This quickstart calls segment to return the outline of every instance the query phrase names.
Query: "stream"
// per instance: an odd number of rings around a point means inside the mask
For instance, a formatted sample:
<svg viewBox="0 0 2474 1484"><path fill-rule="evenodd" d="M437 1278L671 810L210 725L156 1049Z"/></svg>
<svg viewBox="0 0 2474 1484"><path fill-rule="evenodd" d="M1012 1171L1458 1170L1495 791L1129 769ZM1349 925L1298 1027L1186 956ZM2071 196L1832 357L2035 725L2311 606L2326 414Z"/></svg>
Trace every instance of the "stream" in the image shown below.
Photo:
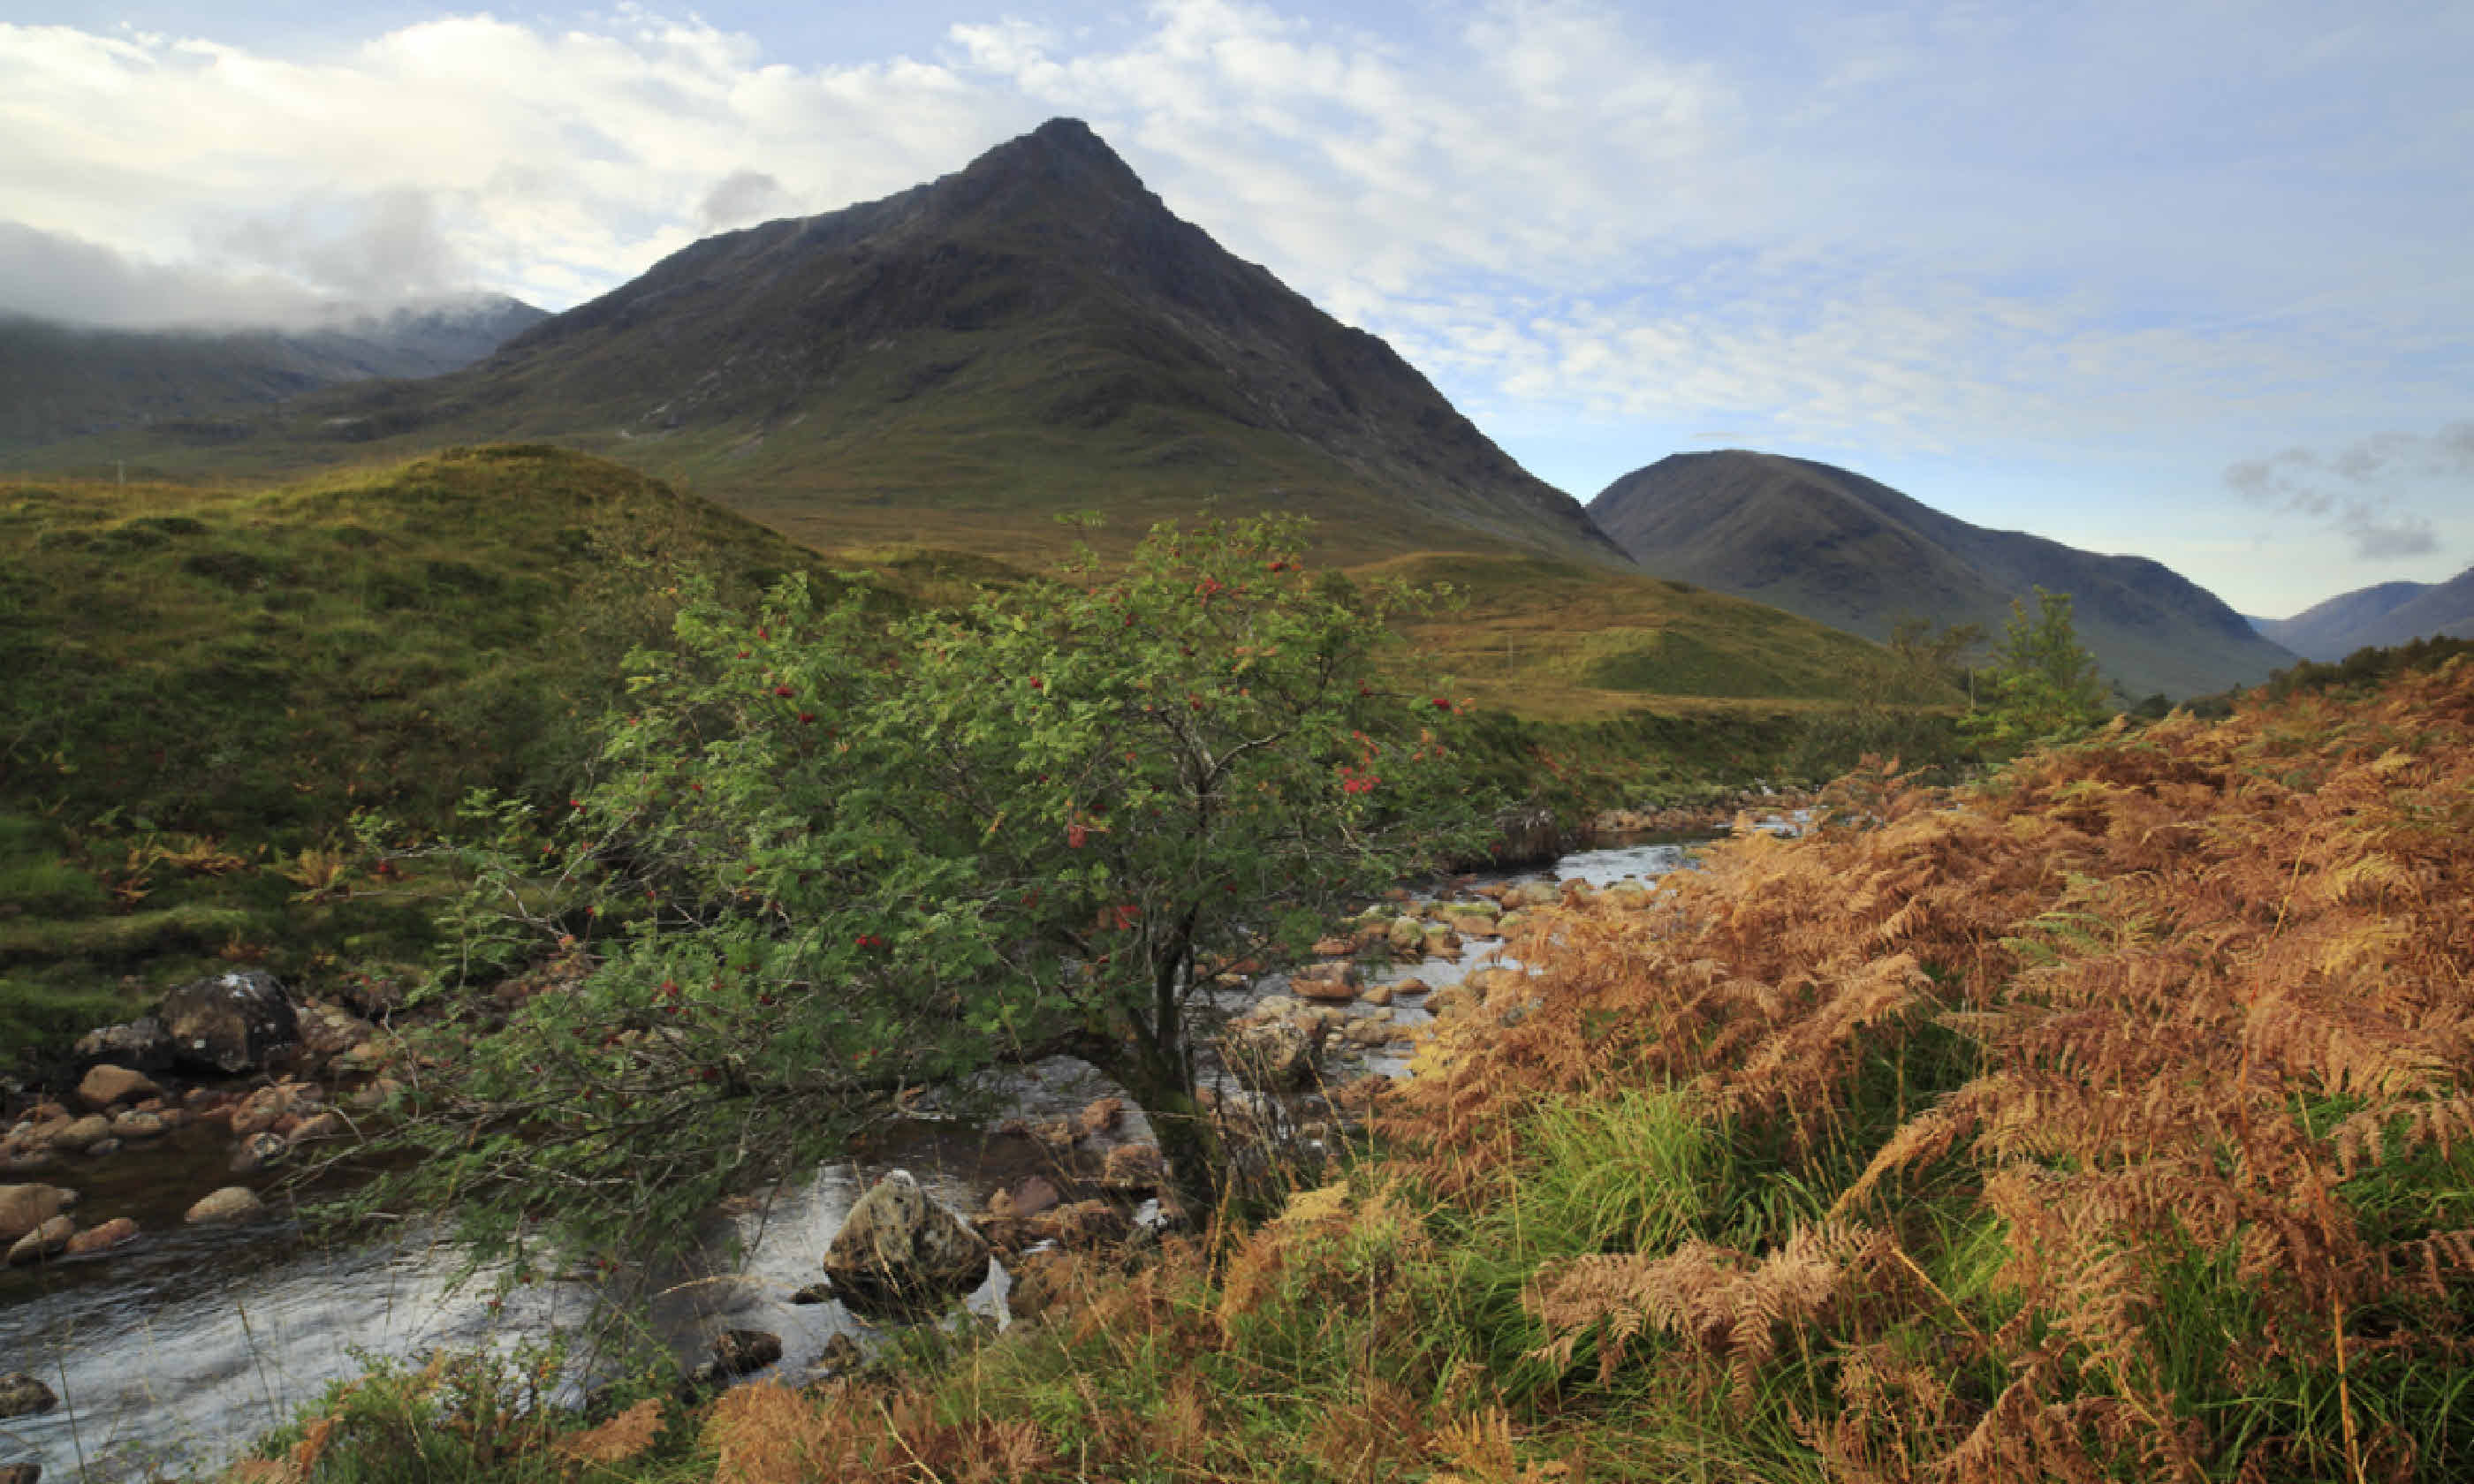
<svg viewBox="0 0 2474 1484"><path fill-rule="evenodd" d="M206 1188L228 1183L229 1131L194 1126L76 1170L81 1220L128 1214L144 1234L113 1252L0 1272L0 1373L26 1371L60 1396L52 1412L0 1422L0 1463L39 1462L44 1480L96 1483L208 1473L375 1357L417 1358L433 1350L500 1349L581 1331L607 1304L591 1281L556 1281L499 1295L486 1279L456 1287L457 1253L422 1238L326 1247L303 1242L289 1223L182 1227L181 1212ZM793 1382L808 1375L837 1334L872 1351L885 1337L836 1303L792 1307L790 1294L820 1277L819 1258L855 1201L885 1169L907 1167L938 1201L965 1214L982 1209L991 1193L1054 1168L1054 1157L1031 1139L945 1124L914 1123L873 1144L866 1161L837 1161L762 1209L716 1215L712 1251L740 1250L732 1266L671 1284L652 1304L654 1332L691 1364L724 1328L759 1328L781 1335L786 1353L772 1373ZM1500 881L1651 879L1687 866L1689 844L1671 839L1567 854L1546 870L1494 876ZM1011 1080L1007 1092L1025 1119L1065 1117L1111 1089L1087 1066L1049 1064ZM1416 977L1438 989L1489 959L1486 947L1473 943L1465 958L1400 963L1368 974L1370 984ZM1400 1046L1370 1048L1335 1070L1405 1074L1407 1057ZM1000 1265L968 1305L1002 1325L1007 1281ZM1406 997L1391 1013L1403 1030L1429 1017ZM1286 981L1269 975L1237 999L1279 992ZM1148 1138L1137 1113L1128 1108L1123 1138Z"/></svg>

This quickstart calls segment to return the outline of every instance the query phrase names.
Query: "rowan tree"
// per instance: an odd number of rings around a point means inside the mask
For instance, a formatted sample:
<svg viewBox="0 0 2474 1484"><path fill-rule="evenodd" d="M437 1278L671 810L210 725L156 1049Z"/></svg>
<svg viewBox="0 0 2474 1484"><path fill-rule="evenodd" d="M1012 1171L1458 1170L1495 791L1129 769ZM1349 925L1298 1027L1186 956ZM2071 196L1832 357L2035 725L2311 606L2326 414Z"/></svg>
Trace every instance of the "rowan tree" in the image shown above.
<svg viewBox="0 0 2474 1484"><path fill-rule="evenodd" d="M1452 740L1463 707L1447 694L1387 680L1388 616L1428 596L1305 570L1302 521L1262 520L1153 533L1122 568L1085 561L1054 581L987 591L965 609L887 619L858 591L827 607L793 581L750 614L698 597L678 617L673 648L635 656L630 709L609 727L594 778L553 821L507 800L476 800L494 843L469 852L473 887L462 911L465 977L476 982L555 940L570 968L504 1016L485 998L432 1041L450 1062L425 1114L408 1124L419 1185L457 1191L467 1233L498 1248L546 1214L570 1247L644 1249L686 1234L721 1193L764 1175L798 1176L912 1089L952 1085L991 1065L1072 1053L1112 1076L1145 1108L1187 1193L1209 1194L1222 1155L1196 1097L1206 990L1235 964L1297 953L1342 908L1479 841L1483 802L1470 797Z"/></svg>

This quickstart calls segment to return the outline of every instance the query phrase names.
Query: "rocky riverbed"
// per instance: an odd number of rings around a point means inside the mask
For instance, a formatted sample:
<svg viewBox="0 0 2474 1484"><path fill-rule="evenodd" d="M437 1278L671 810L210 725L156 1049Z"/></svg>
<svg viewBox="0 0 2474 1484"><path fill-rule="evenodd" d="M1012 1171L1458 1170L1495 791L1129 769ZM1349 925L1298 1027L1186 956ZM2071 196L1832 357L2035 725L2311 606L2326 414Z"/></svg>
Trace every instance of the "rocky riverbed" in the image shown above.
<svg viewBox="0 0 2474 1484"><path fill-rule="evenodd" d="M361 1367L360 1355L494 1347L584 1330L607 1296L599 1278L543 1284L501 1297L487 1281L454 1287L457 1256L422 1238L326 1250L302 1243L280 1176L355 1139L421 1068L352 1005L293 1001L266 976L235 972L174 993L159 1017L88 1037L75 1084L22 1103L0 1141L0 1393L21 1372L50 1400L0 1424L0 1467L34 1462L51 1478L120 1479L208 1467ZM655 1289L654 1327L684 1361L732 1376L770 1370L795 1378L853 1362L881 1341L882 1330L822 1285L823 1259L861 1196L889 1168L909 1169L933 1206L961 1215L993 1257L967 1303L991 1324L1036 1297L1046 1255L1125 1241L1181 1219L1153 1195L1163 1172L1141 1113L1079 1063L1015 1073L1003 1089L1015 1113L985 1130L939 1121L910 1125L776 1199L716 1214L710 1250L741 1254L733 1265L625 1279ZM1314 962L1292 973L1235 976L1216 989L1227 1024L1213 1064L1213 1093L1233 1126L1308 1152L1331 1144L1377 1079L1405 1075L1419 1025L1500 991L1519 974L1503 943L1539 907L1596 895L1646 902L1658 876L1686 864L1686 847L1670 841L1580 852L1528 876L1446 882L1375 905L1318 945Z"/></svg>

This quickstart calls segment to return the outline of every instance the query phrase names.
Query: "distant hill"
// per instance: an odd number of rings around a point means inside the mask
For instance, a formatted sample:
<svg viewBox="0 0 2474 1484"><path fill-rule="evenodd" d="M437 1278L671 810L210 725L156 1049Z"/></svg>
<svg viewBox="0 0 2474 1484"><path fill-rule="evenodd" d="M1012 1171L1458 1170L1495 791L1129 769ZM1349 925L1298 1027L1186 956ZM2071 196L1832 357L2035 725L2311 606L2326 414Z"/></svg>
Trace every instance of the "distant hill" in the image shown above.
<svg viewBox="0 0 2474 1484"><path fill-rule="evenodd" d="M2402 581L2385 583L2341 594L2288 619L2262 621L2257 627L2268 637L2306 658L2334 662L2364 647L2390 647L2434 634L2474 638L2474 567L2437 585Z"/></svg>
<svg viewBox="0 0 2474 1484"><path fill-rule="evenodd" d="M1745 450L1673 455L1613 482L1589 504L1589 513L1646 570L1764 602L1879 640L1904 616L1925 617L1938 624L1977 622L1998 638L2013 599L2038 586L2073 594L2078 634L2126 696L2200 694L2261 679L2293 658L2215 596L2152 560L2093 554L2027 534L1986 530L1950 516L1875 480L1823 464Z"/></svg>
<svg viewBox="0 0 2474 1484"><path fill-rule="evenodd" d="M425 377L468 366L546 316L544 311L501 295L465 302L345 319L312 330L155 331L96 328L0 314L0 456L67 440L135 428L159 428L204 440L246 436L249 428L233 420L281 400L341 383L375 378Z"/></svg>
<svg viewBox="0 0 2474 1484"><path fill-rule="evenodd" d="M400 448L507 438L550 439L675 477L820 548L918 539L1009 555L1070 543L1055 515L1096 510L1124 541L1161 517L1195 515L1207 498L1230 514L1287 509L1319 516L1327 555L1516 547L1629 567L1574 499L1520 469L1378 337L1346 326L1169 210L1087 126L1062 118L988 152L960 172L878 202L718 235L678 251L614 292L535 326L481 364L452 375L322 396L257 437L275 448L230 450L227 464L331 461L366 442Z"/></svg>

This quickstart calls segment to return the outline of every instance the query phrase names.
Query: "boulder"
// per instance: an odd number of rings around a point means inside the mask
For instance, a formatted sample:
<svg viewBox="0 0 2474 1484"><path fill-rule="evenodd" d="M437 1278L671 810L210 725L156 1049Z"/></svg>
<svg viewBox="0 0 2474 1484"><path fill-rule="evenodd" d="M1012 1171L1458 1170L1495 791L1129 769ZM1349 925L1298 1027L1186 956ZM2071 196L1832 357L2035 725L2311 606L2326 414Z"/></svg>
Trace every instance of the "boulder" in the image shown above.
<svg viewBox="0 0 2474 1484"><path fill-rule="evenodd" d="M20 1237L8 1250L5 1260L9 1266L27 1266L61 1252L67 1247L76 1233L75 1222L70 1216L61 1215L49 1219L35 1231Z"/></svg>
<svg viewBox="0 0 2474 1484"><path fill-rule="evenodd" d="M1387 930L1387 940L1393 951L1402 954L1414 954L1422 951L1425 940L1425 926L1421 919L1405 915L1395 919Z"/></svg>
<svg viewBox="0 0 2474 1484"><path fill-rule="evenodd" d="M856 1311L897 1314L932 1311L976 1288L985 1279L990 1263L990 1247L956 1215L935 1203L907 1171L889 1171L854 1207L825 1254L824 1268L843 1302Z"/></svg>
<svg viewBox="0 0 2474 1484"><path fill-rule="evenodd" d="M41 1473L41 1465L32 1462L20 1462L0 1467L0 1484L39 1484Z"/></svg>
<svg viewBox="0 0 2474 1484"><path fill-rule="evenodd" d="M244 1186L227 1186L213 1192L193 1205L184 1214L183 1222L193 1225L232 1223L255 1218L264 1212L264 1204L255 1192Z"/></svg>
<svg viewBox="0 0 2474 1484"><path fill-rule="evenodd" d="M89 1068L79 1085L78 1096L88 1108L97 1112L107 1111L121 1103L159 1096L162 1089L141 1072L109 1063L101 1063Z"/></svg>
<svg viewBox="0 0 2474 1484"><path fill-rule="evenodd" d="M730 1376L746 1376L778 1362L784 1353L781 1338L771 1332L754 1329L730 1329L715 1339L710 1347L717 1371Z"/></svg>
<svg viewBox="0 0 2474 1484"><path fill-rule="evenodd" d="M1494 939L1500 936L1497 917L1473 913L1459 913L1447 920L1450 929L1464 938Z"/></svg>
<svg viewBox="0 0 2474 1484"><path fill-rule="evenodd" d="M150 1016L125 1024L107 1026L87 1033L76 1041L73 1054L80 1062L103 1062L143 1072L162 1071L171 1067L176 1060L176 1044L160 1019Z"/></svg>
<svg viewBox="0 0 2474 1484"><path fill-rule="evenodd" d="M0 1419L10 1419L48 1412L57 1405L57 1397L42 1381L23 1372L0 1375Z"/></svg>
<svg viewBox="0 0 2474 1484"><path fill-rule="evenodd" d="M70 1239L64 1250L67 1256L82 1256L109 1250L133 1240L141 1230L132 1218L118 1217L79 1233Z"/></svg>
<svg viewBox="0 0 2474 1484"><path fill-rule="evenodd" d="M230 1125L236 1135L247 1136L272 1129L291 1109L291 1090L286 1085L260 1089L253 1093L230 1114Z"/></svg>
<svg viewBox="0 0 2474 1484"><path fill-rule="evenodd" d="M229 972L186 983L168 993L158 1013L180 1061L236 1075L260 1067L269 1056L299 1042L299 1021L293 1004L273 975L257 970Z"/></svg>
<svg viewBox="0 0 2474 1484"><path fill-rule="evenodd" d="M65 1127L51 1134L50 1142L55 1147L75 1152L88 1151L112 1137L110 1120L99 1114L90 1114L74 1120Z"/></svg>
<svg viewBox="0 0 2474 1484"><path fill-rule="evenodd" d="M0 1185L0 1241L12 1242L73 1207L78 1199L73 1191L42 1184Z"/></svg>
<svg viewBox="0 0 2474 1484"><path fill-rule="evenodd" d="M1354 951L1357 945L1354 940L1348 937L1333 936L1319 940L1313 945L1312 951L1315 956L1324 958L1346 957Z"/></svg>
<svg viewBox="0 0 2474 1484"><path fill-rule="evenodd" d="M1298 1090L1309 1085L1315 1076L1315 1059L1321 1047L1320 1026L1312 1029L1292 1019L1253 1019L1234 1024L1221 1039L1223 1060L1244 1085L1261 1091Z"/></svg>

